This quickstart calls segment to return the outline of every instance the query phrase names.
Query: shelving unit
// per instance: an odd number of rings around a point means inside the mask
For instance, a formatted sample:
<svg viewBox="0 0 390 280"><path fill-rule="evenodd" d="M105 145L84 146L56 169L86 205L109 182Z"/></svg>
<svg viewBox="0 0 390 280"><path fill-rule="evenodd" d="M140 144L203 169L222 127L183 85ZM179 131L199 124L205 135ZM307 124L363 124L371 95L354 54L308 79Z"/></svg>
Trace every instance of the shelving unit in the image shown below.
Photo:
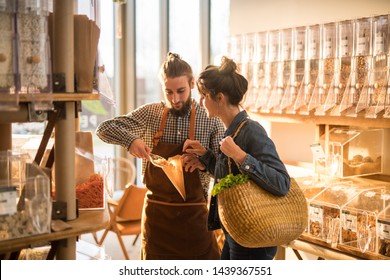
<svg viewBox="0 0 390 280"><path fill-rule="evenodd" d="M45 112L39 111L35 112L30 109L32 102L50 100L54 105L54 111L61 107L61 116L55 120L55 145L54 156L56 164L55 174L56 200L67 203L67 222L73 228L63 231L31 236L24 238L0 241L0 255L5 256L39 243L48 243L55 244L55 259L76 259L76 242L78 236L85 233L97 231L106 227L109 221L107 210L81 211L78 218L76 209L75 172L75 136L77 111L76 107L77 103L86 100L97 100L100 96L94 93L74 93L74 25L73 21L74 5L74 0L54 0L53 27L54 33L52 54L53 60L53 73L63 73L65 77L65 92L49 94L19 94L19 109L15 111L0 111L0 151L12 150L12 122L24 122L45 121ZM0 102L4 102L12 96L1 94Z"/></svg>
<svg viewBox="0 0 390 280"><path fill-rule="evenodd" d="M81 211L79 216L76 220L66 222L71 226L71 228L63 231L53 232L47 234L43 234L31 236L23 238L8 240L0 242L0 255L10 253L21 250L21 249L33 247L35 245L39 245L51 243L58 242L84 234L98 231L108 226L109 218L108 212L104 210L91 210L86 211Z"/></svg>
<svg viewBox="0 0 390 280"><path fill-rule="evenodd" d="M317 130L316 135L322 135L328 131L329 126L342 126L380 128L390 129L390 119L380 117L373 119L365 118L362 114L356 117L330 116L315 116L314 114L306 115L278 114L271 113L249 112L252 117L270 122L283 123L308 124L314 124ZM318 257L318 260L327 259L350 260L366 259L371 260L390 260L389 257L367 252L363 254L360 250L350 248L339 244L336 248L323 241L318 240L306 234L302 234L299 239L293 241L283 246L279 246L276 259L286 259L286 251L288 248L292 250L298 259L302 260L301 252L308 253ZM358 177L353 180L359 182L359 181L384 182L390 186L390 174L379 174L365 177ZM387 150L387 158L389 151Z"/></svg>
<svg viewBox="0 0 390 280"><path fill-rule="evenodd" d="M289 123L302 123L320 125L327 125L350 126L356 126L376 128L390 128L390 119L381 117L370 119L366 118L362 115L356 117L334 116L317 116L313 114L309 115L298 115L286 114L264 113L259 113L249 112L249 114L255 117L272 122Z"/></svg>
<svg viewBox="0 0 390 280"><path fill-rule="evenodd" d="M95 232L105 228L109 222L109 216L107 210L84 211L80 211L79 217L72 219L68 219L67 223L72 227L68 230L57 232L53 232L46 234L35 235L23 238L14 239L10 240L0 241L0 255L5 256L10 255L12 259L12 253L20 250L24 248L28 248L38 244L46 243L55 244L57 252L61 253L61 248L64 248L62 255L64 259L75 259L75 253L73 254L74 249L71 243L76 241L77 237L84 233ZM28 105L32 100L36 100L37 97L44 101L48 94L38 94L37 96L25 95L20 95L20 107L18 111L11 111L1 112L0 123L0 134L4 136L2 139L8 139L13 137L10 134L12 130L11 127L13 122L32 122L29 118ZM55 104L62 106L66 103L69 103L75 107L77 102L84 100L99 100L99 94L81 94L61 93L59 94L52 94L50 97ZM61 156L65 157L69 165L61 167L61 162L57 161L57 165L61 168L72 169L72 164L74 169L74 153L64 154L60 152ZM12 149L12 138L11 141L0 141L0 150L5 150ZM58 182L64 173L60 172L56 176L56 182L57 190L65 187ZM63 190L66 192L74 192L75 187L74 183L70 188ZM74 136L74 131L70 131L66 133ZM56 132L55 142L57 142L59 136ZM4 98L0 94L0 103Z"/></svg>

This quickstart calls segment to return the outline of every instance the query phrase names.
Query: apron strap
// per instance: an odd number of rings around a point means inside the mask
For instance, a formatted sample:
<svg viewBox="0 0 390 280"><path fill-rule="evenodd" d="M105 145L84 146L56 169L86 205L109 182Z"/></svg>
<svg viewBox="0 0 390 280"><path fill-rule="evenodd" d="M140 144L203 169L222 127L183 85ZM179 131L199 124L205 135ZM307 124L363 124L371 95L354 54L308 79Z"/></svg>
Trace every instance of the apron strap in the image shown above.
<svg viewBox="0 0 390 280"><path fill-rule="evenodd" d="M162 119L160 125L159 131L157 131L153 138L154 146L154 147L157 146L158 143L163 134L163 129L165 125L166 120L170 109L167 106L164 111ZM194 140L195 132L195 116L196 112L195 111L195 106L194 102L192 102L191 111L190 122L190 126L189 139Z"/></svg>
<svg viewBox="0 0 390 280"><path fill-rule="evenodd" d="M189 138L190 140L194 140L195 134L195 113L196 115L195 109L195 105L193 101L192 104L191 112L190 123L190 127Z"/></svg>
<svg viewBox="0 0 390 280"><path fill-rule="evenodd" d="M157 146L158 142L159 142L160 138L163 134L163 129L168 115L169 109L167 106L164 111L163 116L161 121L159 130L155 135L153 140L154 144L154 146Z"/></svg>

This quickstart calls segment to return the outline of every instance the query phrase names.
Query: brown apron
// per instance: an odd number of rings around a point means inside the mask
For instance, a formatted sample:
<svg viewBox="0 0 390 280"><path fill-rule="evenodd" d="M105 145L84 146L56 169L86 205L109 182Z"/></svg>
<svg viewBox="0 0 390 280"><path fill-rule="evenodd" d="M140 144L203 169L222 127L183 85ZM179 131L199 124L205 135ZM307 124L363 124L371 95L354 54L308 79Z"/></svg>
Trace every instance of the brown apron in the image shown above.
<svg viewBox="0 0 390 280"><path fill-rule="evenodd" d="M142 234L141 259L214 259L219 259L219 253L215 237L212 232L207 231L207 205L199 175L197 170L193 172L184 172L184 178L186 194L186 200L185 202L161 168L156 167L149 162L147 163L144 179L148 191L145 202L142 225ZM169 109L166 108L160 127L160 131L156 133L155 140L155 144L152 153L168 158L182 153L183 144L172 144L159 142L165 123ZM190 139L194 139L195 108L193 104L191 112Z"/></svg>

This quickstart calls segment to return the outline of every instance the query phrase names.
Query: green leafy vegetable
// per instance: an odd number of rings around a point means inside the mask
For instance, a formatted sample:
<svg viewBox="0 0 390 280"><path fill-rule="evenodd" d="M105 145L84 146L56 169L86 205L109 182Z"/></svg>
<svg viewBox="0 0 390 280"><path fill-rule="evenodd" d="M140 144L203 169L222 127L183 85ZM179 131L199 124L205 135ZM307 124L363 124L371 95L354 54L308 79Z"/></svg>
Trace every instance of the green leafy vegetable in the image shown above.
<svg viewBox="0 0 390 280"><path fill-rule="evenodd" d="M244 174L240 174L242 173L236 175L230 174L229 174L223 178L216 184L214 186L211 193L213 197L217 195L225 189L227 189L235 185L245 183L249 180L249 176Z"/></svg>

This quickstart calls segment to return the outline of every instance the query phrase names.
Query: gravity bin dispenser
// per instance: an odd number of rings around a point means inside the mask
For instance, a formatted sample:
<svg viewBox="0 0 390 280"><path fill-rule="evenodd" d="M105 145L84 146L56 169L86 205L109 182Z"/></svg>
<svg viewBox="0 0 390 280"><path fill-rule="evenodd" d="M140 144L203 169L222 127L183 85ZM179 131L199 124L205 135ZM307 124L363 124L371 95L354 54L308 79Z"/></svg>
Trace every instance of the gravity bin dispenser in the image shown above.
<svg viewBox="0 0 390 280"><path fill-rule="evenodd" d="M345 178L350 177L383 173L383 160L384 138L384 133L383 129L364 129L342 128L332 128L331 130L320 137L320 142L317 147L322 152L315 155L315 170L317 174L322 174L333 177Z"/></svg>

